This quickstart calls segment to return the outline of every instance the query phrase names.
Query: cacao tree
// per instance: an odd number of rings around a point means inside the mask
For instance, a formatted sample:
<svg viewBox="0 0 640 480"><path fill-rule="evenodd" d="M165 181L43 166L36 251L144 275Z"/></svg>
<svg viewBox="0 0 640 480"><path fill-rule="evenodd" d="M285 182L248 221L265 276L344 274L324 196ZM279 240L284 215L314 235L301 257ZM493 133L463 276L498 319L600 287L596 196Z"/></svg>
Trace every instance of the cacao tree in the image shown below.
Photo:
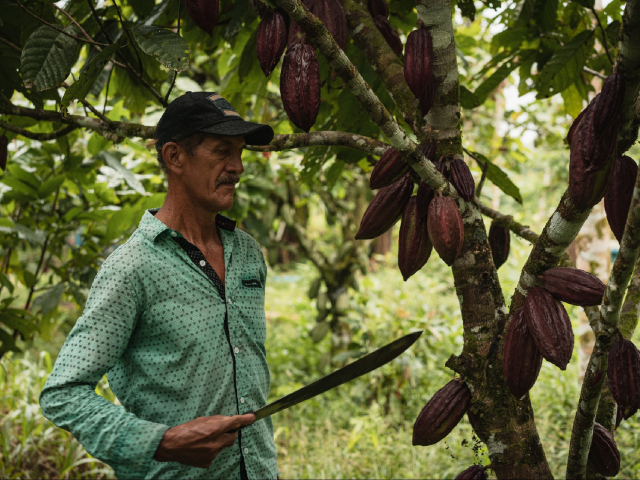
<svg viewBox="0 0 640 480"><path fill-rule="evenodd" d="M548 0L490 1L481 6L468 1L419 1L293 0L245 1L181 0L69 1L63 5L37 1L0 0L0 110L2 183L3 231L13 238L3 243L0 285L11 293L0 304L2 350L14 348L14 338L32 334L34 302L49 313L63 295L81 295L97 259L130 229L143 209L162 202L146 193L162 189L162 179L134 156L151 157L142 142L151 138L160 111L181 91L216 88L233 104L241 115L274 125L277 135L269 147L247 146L254 158L272 151L274 163L288 163L287 151L303 152L301 172L286 180L281 212L260 212L249 200L252 187L274 202L279 195L250 171L234 216L248 225L262 224L267 239L276 215L293 228L301 245L310 242L298 228L289 193L297 190L287 182L308 184L330 209L335 201L326 185L370 171L369 156L382 157L372 186L378 188L347 251L352 258L364 240L383 234L402 218L400 267L408 280L436 252L451 268L464 322L464 348L445 364L459 376L446 385L417 413L413 439L418 449L443 439L466 412L477 436L487 445L492 469L498 478L551 478L528 395L543 358L564 369L573 348L573 334L562 302L583 305L597 340L585 374L567 458L567 478L616 474L621 462L613 436L617 422L634 414L640 405L640 353L629 339L636 326L640 271L633 275L640 247L640 186L629 150L637 142L640 75L640 6L637 0L613 1L601 10L590 0L562 2ZM519 190L492 158L494 147L467 137L467 125L517 70L520 95L533 91L538 99L561 98L565 111L575 119L567 135L567 190L540 235L482 202L482 188L487 181L518 201ZM612 229L621 246L606 286L573 267L567 251L593 206L606 196ZM508 254L509 232L534 244L508 307L496 271ZM83 228L83 261L61 269L67 246L62 238ZM16 250L18 240L42 245L38 263L24 267ZM483 44L478 19L489 12L504 29ZM328 277L338 271L334 262L319 271L335 298L356 264L352 261L335 289ZM15 277L31 289L23 308L16 308L11 292ZM91 183L98 171L116 175L117 193ZM48 265L57 270L46 281L61 281L33 300ZM31 145L48 152L36 168L26 165ZM486 469L470 467L459 478L486 478ZM476 187L468 165L483 172ZM482 215L492 219L494 227L487 233ZM515 152L505 139L498 149ZM304 248L310 259L318 249ZM105 206L121 204L116 213Z"/></svg>

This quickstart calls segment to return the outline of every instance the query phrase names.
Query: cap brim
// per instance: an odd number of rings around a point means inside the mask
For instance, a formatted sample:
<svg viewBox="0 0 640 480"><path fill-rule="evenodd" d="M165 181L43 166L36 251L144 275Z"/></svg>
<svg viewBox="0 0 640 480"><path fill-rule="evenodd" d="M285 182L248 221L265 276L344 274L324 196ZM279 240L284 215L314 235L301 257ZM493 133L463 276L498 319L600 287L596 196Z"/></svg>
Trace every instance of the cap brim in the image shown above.
<svg viewBox="0 0 640 480"><path fill-rule="evenodd" d="M226 136L243 136L247 145L268 145L274 139L274 131L269 125L247 122L243 120L237 120L233 121L229 121L198 130L202 132Z"/></svg>

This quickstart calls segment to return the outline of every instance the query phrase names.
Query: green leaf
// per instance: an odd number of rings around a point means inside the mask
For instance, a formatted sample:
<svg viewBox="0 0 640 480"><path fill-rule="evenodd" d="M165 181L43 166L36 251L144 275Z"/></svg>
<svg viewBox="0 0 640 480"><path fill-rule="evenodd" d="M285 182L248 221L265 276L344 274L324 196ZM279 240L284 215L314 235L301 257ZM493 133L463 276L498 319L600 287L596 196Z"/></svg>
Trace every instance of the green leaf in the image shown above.
<svg viewBox="0 0 640 480"><path fill-rule="evenodd" d="M542 32L548 32L554 30L557 14L558 0L537 0L534 9L534 16L536 23Z"/></svg>
<svg viewBox="0 0 640 480"><path fill-rule="evenodd" d="M35 243L41 244L44 242L44 238L41 232L35 232L27 227L23 225L16 223L14 227L17 233L19 234L20 238L25 239L30 242Z"/></svg>
<svg viewBox="0 0 640 480"><path fill-rule="evenodd" d="M475 108L480 105L480 101L476 95L463 85L460 85L460 93L459 98L461 107L467 109L471 109Z"/></svg>
<svg viewBox="0 0 640 480"><path fill-rule="evenodd" d="M595 4L595 0L573 0L577 3L589 9L591 9L593 8Z"/></svg>
<svg viewBox="0 0 640 480"><path fill-rule="evenodd" d="M21 71L26 88L34 87L40 91L45 90L60 84L67 78L76 59L77 45L76 41L68 36L46 25L37 29L28 39L22 51L21 60ZM68 27L64 30L72 33L72 29Z"/></svg>
<svg viewBox="0 0 640 480"><path fill-rule="evenodd" d="M570 115L575 119L579 115L583 108L583 99L581 94L574 83L569 87L561 92L562 97L564 102L565 109L569 115Z"/></svg>
<svg viewBox="0 0 640 480"><path fill-rule="evenodd" d="M0 322L12 330L16 330L23 334L26 338L37 330L37 325L32 315L30 315L28 311L20 309L11 308L7 308L0 313Z"/></svg>
<svg viewBox="0 0 640 480"><path fill-rule="evenodd" d="M6 185L10 187L17 192L21 193L30 197L34 199L34 200L39 198L38 195L37 190L23 182L14 177L3 177L0 181Z"/></svg>
<svg viewBox="0 0 640 480"><path fill-rule="evenodd" d="M510 74L519 64L512 58L505 62L491 75L481 84L476 89L474 93L481 105L488 97Z"/></svg>
<svg viewBox="0 0 640 480"><path fill-rule="evenodd" d="M505 193L515 199L518 203L522 204L523 200L518 187L511 181L506 173L499 167L494 164L485 156L476 152L471 152L482 169L488 164L487 179L489 180Z"/></svg>
<svg viewBox="0 0 640 480"><path fill-rule="evenodd" d="M21 350L16 346L15 341L12 336L2 329L0 329L0 354L8 351L21 352Z"/></svg>
<svg viewBox="0 0 640 480"><path fill-rule="evenodd" d="M146 192L142 184L137 180L132 172L123 165L118 157L111 152L103 151L98 154L97 156L112 168L122 175L126 183L134 190L141 195L145 195Z"/></svg>
<svg viewBox="0 0 640 480"><path fill-rule="evenodd" d="M527 36L530 29L521 27L522 28L509 28L497 34L492 38L491 43L492 50L497 51L501 48L512 50L518 49Z"/></svg>
<svg viewBox="0 0 640 480"><path fill-rule="evenodd" d="M32 187L37 189L41 184L41 180L32 173L25 170L15 163L11 163L7 168L7 169L11 174L13 176Z"/></svg>
<svg viewBox="0 0 640 480"><path fill-rule="evenodd" d="M65 289L66 283L63 282L48 290L33 301L32 306L33 310L39 309L43 315L45 315L54 310L60 302Z"/></svg>
<svg viewBox="0 0 640 480"><path fill-rule="evenodd" d="M325 175L326 181L327 189L331 190L337 181L343 171L345 167L345 161L336 160L329 168Z"/></svg>
<svg viewBox="0 0 640 480"><path fill-rule="evenodd" d="M620 38L621 22L618 20L614 20L605 28L607 38L611 43L615 47L618 43Z"/></svg>
<svg viewBox="0 0 640 480"><path fill-rule="evenodd" d="M577 34L568 42L556 51L551 58L545 65L540 74L537 88L538 92L537 98L544 98L561 92L575 82L578 76L580 76L583 68L586 62L586 43L591 37L593 32L588 29Z"/></svg>
<svg viewBox="0 0 640 480"><path fill-rule="evenodd" d="M1 272L0 273L0 284L8 289L10 293L13 293L14 288L13 284L9 278L5 273Z"/></svg>
<svg viewBox="0 0 640 480"><path fill-rule="evenodd" d="M251 71L253 66L257 61L256 49L257 39L257 34L258 30L256 28L252 35L246 43L242 52L238 69L238 74L239 82L242 83L243 79L247 77Z"/></svg>
<svg viewBox="0 0 640 480"><path fill-rule="evenodd" d="M183 71L187 69L189 65L190 50L184 39L179 35L169 30L152 25L148 26L142 26L131 29L136 41L145 53L155 56L158 61L168 68L178 71Z"/></svg>
<svg viewBox="0 0 640 480"><path fill-rule="evenodd" d="M83 70L78 80L75 82L66 90L61 103L61 109L65 111L70 103L76 99L80 100L84 99L91 89L94 83L111 57L119 47L116 43L104 49L96 55L92 61L85 70Z"/></svg>
<svg viewBox="0 0 640 480"><path fill-rule="evenodd" d="M38 194L39 198L44 199L48 197L52 193L61 186L65 179L65 175L59 175L51 178L46 181L42 184L38 190Z"/></svg>
<svg viewBox="0 0 640 480"><path fill-rule="evenodd" d="M473 22L475 17L476 9L475 5L473 0L457 0L457 5L460 10L462 16L467 18Z"/></svg>

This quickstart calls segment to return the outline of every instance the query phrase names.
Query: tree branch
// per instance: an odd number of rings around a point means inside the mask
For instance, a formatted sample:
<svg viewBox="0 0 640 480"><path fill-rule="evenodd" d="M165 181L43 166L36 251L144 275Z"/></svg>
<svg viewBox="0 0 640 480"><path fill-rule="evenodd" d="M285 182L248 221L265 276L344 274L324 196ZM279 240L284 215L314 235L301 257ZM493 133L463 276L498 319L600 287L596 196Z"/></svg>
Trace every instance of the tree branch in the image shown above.
<svg viewBox="0 0 640 480"><path fill-rule="evenodd" d="M429 140L420 127L422 120L417 114L419 106L418 101L408 87L405 80L402 61L395 54L375 25L367 8L357 0L341 0L347 17L350 36L356 45L364 54L367 60L394 100L398 108L402 113L406 122L412 129L422 143Z"/></svg>
<svg viewBox="0 0 640 480"><path fill-rule="evenodd" d="M126 27L119 7L118 6L116 0L112 0L118 16L121 25L127 36L136 55L138 61L139 67L139 71L141 78L144 72L143 67L142 60L129 31ZM166 101L162 104L166 106Z"/></svg>
<svg viewBox="0 0 640 480"><path fill-rule="evenodd" d="M500 222L500 225L507 228L515 234L528 241L534 244L540 236L534 232L527 226L522 225L515 221L512 216L503 214L485 205L476 197L476 201L478 208L482 214Z"/></svg>
<svg viewBox="0 0 640 480"><path fill-rule="evenodd" d="M0 36L0 42L4 43L7 45L11 48L19 52L22 52L22 49L8 40Z"/></svg>
<svg viewBox="0 0 640 480"><path fill-rule="evenodd" d="M607 76L599 72L588 67L584 66L583 69L585 72L602 79L604 80L608 77Z"/></svg>
<svg viewBox="0 0 640 480"><path fill-rule="evenodd" d="M31 139L35 140L44 141L56 139L64 136L77 129L77 126L70 125L59 130L53 132L47 133L36 133L8 123L0 121L0 127L12 132Z"/></svg>
<svg viewBox="0 0 640 480"><path fill-rule="evenodd" d="M596 19L598 26L600 29L602 34L603 40L603 47L605 51L607 57L612 65L614 63L612 59L608 50L605 31L603 28L598 15L593 5L590 9L591 10Z"/></svg>
<svg viewBox="0 0 640 480"><path fill-rule="evenodd" d="M586 370L573 427L567 467L567 479L585 478L587 461L593 430L593 426L599 403L600 396L607 370L609 349L617 333L623 297L625 293L640 251L640 174L636 180L633 197L619 251L610 276L600 310L600 315L593 328L597 340ZM600 379L595 378L596 371L603 372Z"/></svg>
<svg viewBox="0 0 640 480"><path fill-rule="evenodd" d="M372 138L347 132L335 131L313 131L315 132L295 134L276 135L270 144L265 146L247 146L246 149L254 151L280 151L289 149L313 146L324 146L322 145L342 146L365 152L373 155L380 156L390 147L388 144Z"/></svg>

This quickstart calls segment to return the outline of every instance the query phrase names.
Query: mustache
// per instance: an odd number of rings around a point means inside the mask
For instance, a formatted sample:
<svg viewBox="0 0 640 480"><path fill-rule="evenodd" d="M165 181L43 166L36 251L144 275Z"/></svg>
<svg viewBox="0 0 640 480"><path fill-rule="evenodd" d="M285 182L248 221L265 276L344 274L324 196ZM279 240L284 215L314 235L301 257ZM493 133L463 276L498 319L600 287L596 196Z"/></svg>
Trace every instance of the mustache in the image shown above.
<svg viewBox="0 0 640 480"><path fill-rule="evenodd" d="M239 182L240 176L237 174L226 174L219 177L216 182L216 187L223 184L236 184Z"/></svg>

